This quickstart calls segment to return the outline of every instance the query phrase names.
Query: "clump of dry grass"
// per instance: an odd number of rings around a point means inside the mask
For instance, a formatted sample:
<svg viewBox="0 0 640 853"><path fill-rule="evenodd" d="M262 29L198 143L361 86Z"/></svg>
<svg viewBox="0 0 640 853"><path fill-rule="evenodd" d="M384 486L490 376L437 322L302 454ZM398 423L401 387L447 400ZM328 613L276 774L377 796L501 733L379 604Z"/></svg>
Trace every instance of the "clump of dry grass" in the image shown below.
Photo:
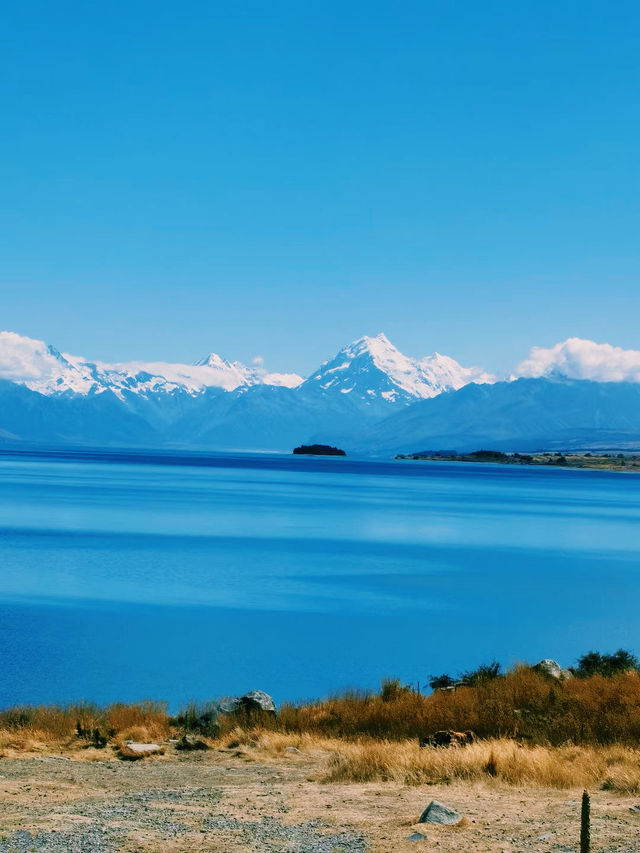
<svg viewBox="0 0 640 853"><path fill-rule="evenodd" d="M50 706L16 707L0 712L0 749L13 749L23 751L38 751L52 747L87 746L97 738L123 743L126 739L147 741L167 738L170 728L166 705L162 703L144 702L130 705L119 703L102 708L89 704L70 705L65 707Z"/></svg>
<svg viewBox="0 0 640 853"><path fill-rule="evenodd" d="M634 779L640 784L640 753L630 749L620 750L613 756L609 748L567 746L563 747L522 746L507 738L476 743L465 748L455 749L420 748L415 742L364 741L340 744L331 759L324 781L355 781L394 780L406 784L449 783L456 780L475 781L493 781L516 786L535 786L561 788L590 787L601 784L608 778L622 774L628 780Z"/></svg>

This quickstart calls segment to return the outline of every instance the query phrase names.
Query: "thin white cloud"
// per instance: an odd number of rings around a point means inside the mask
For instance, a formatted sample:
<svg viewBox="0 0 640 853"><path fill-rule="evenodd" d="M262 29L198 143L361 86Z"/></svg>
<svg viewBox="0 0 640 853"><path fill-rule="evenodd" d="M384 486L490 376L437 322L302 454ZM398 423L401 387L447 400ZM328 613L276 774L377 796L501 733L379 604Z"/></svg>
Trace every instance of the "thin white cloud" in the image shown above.
<svg viewBox="0 0 640 853"><path fill-rule="evenodd" d="M256 355L252 360L252 364L256 365L258 367L263 367L264 365L264 358L260 355Z"/></svg>
<svg viewBox="0 0 640 853"><path fill-rule="evenodd" d="M627 381L640 382L640 350L627 350L608 344L577 338L570 338L550 348L533 347L527 359L517 366L515 373L519 377L530 377L562 376L568 378L610 382Z"/></svg>

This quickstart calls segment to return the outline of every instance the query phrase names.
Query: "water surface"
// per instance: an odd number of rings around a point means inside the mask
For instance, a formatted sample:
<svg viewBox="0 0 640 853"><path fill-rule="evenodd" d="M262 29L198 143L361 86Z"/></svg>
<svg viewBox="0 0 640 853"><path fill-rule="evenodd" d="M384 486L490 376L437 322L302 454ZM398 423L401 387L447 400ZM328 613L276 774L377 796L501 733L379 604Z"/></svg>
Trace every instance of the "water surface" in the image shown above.
<svg viewBox="0 0 640 853"><path fill-rule="evenodd" d="M437 462L380 462L257 455L222 455L205 458L105 456L89 458L4 455L0 465L0 706L21 702L106 701L164 697L174 708L184 702L261 687L280 700L319 696L351 686L373 687L387 674L423 685L430 673L453 672L493 658L506 662L552 656L567 664L586 649L640 648L636 626L640 595L640 477L610 473Z"/></svg>

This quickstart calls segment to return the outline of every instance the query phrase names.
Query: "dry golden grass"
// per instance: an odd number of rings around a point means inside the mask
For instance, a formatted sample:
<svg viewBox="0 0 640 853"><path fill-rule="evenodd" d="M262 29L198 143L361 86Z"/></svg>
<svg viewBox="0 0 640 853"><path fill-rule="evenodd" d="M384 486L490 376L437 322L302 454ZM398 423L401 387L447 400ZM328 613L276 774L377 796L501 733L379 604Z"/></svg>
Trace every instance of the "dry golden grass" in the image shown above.
<svg viewBox="0 0 640 853"><path fill-rule="evenodd" d="M320 750L331 756L326 779L362 781L393 779L409 784L467 779L497 780L510 785L547 785L559 788L599 784L613 790L640 794L640 676L634 671L611 677L573 678L561 683L525 666L519 666L501 677L453 691L437 691L426 697L388 682L379 694L352 694L300 705L284 705L277 715L221 715L217 744L277 758L291 745L303 751ZM130 705L13 708L0 713L0 751L35 752L56 749L88 752L103 741L126 752L126 740L160 743L197 725L197 714L171 719L164 704L148 702ZM473 730L481 741L461 750L419 749L418 739L442 729Z"/></svg>
<svg viewBox="0 0 640 853"><path fill-rule="evenodd" d="M391 781L409 785L446 784L458 781L483 782L523 787L546 787L564 789L600 787L622 793L640 793L640 749L623 746L524 746L508 738L481 741L463 748L421 748L415 740L393 741L365 738L352 741L309 734L295 735L259 728L248 730L238 728L219 741L220 746L231 748L243 748L261 758L281 759L290 745L304 753L325 753L327 757L326 767L321 776L323 782L368 782Z"/></svg>
<svg viewBox="0 0 640 853"><path fill-rule="evenodd" d="M559 745L569 742L579 744L640 743L640 676L635 671L608 678L599 676L583 679L574 678L561 683L525 666L518 666L504 676L472 687L461 687L454 691L437 691L428 696L401 689L381 694L351 694L301 706L283 705L276 724L285 731L294 732L308 731L335 737L356 738L364 735L382 739L420 738L441 729L472 730L482 738L516 737L526 739L534 743Z"/></svg>
<svg viewBox="0 0 640 853"><path fill-rule="evenodd" d="M170 723L165 704L146 702L132 705L114 704L102 709L92 705L83 704L64 707L45 706L13 708L0 712L0 750L12 750L26 752L40 752L54 748L75 748L91 749L94 733L113 742L117 746L128 740L152 741L166 738L170 732Z"/></svg>

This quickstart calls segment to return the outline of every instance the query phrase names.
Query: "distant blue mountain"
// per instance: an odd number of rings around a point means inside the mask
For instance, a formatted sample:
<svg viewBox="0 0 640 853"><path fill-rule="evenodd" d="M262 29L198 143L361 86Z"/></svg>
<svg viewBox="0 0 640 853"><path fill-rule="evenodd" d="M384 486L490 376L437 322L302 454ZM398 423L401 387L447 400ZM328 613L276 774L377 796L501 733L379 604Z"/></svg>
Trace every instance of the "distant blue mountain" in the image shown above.
<svg viewBox="0 0 640 853"><path fill-rule="evenodd" d="M478 449L524 450L639 446L640 442L640 384L627 382L595 382L584 380L525 378L491 385L468 385L458 391L444 393L432 399L415 403L409 408L383 420L361 437L361 448L376 453L415 452L444 449L462 452Z"/></svg>
<svg viewBox="0 0 640 853"><path fill-rule="evenodd" d="M0 332L0 442L147 447L173 446L187 449L290 450L299 444L332 444L352 451L384 455L435 450L579 448L637 446L640 442L640 382L567 379L558 374L556 361L544 377L501 382L477 368L466 368L439 353L416 361L403 355L382 335L357 339L304 380L295 374L272 374L223 359L213 353L196 364L142 363L113 364L91 363L26 337ZM560 363L575 371L575 361L568 358L563 348ZM582 351L585 342L572 343Z"/></svg>

